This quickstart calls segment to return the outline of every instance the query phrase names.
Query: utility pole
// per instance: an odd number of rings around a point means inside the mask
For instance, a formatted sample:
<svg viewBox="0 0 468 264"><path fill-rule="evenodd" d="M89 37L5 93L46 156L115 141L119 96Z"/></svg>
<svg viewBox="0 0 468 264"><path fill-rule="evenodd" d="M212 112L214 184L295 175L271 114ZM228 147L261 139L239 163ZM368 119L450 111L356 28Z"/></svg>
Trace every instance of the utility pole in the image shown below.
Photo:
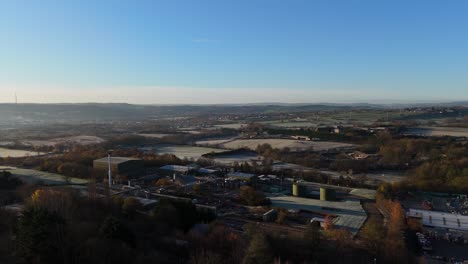
<svg viewBox="0 0 468 264"><path fill-rule="evenodd" d="M111 188L112 184L112 165L111 167L112 162L112 158L111 156L113 151L111 150L109 150L108 153L108 179L109 189Z"/></svg>

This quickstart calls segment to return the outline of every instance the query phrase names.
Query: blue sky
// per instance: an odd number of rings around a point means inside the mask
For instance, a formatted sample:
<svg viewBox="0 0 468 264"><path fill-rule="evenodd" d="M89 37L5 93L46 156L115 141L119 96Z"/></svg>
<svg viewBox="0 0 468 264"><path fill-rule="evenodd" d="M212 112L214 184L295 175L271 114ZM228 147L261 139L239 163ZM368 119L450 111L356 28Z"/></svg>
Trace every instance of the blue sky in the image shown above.
<svg viewBox="0 0 468 264"><path fill-rule="evenodd" d="M468 100L468 0L439 1L311 0L235 0L101 1L3 0L0 5L0 102L11 101L16 90L21 102L76 102L189 103L315 102L434 101Z"/></svg>

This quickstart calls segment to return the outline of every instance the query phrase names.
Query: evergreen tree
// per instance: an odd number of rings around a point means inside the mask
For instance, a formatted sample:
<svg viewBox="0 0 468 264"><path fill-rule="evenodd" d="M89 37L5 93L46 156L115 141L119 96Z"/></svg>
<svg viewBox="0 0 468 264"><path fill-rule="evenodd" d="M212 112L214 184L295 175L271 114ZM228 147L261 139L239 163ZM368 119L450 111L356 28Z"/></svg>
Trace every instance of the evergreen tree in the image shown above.
<svg viewBox="0 0 468 264"><path fill-rule="evenodd" d="M244 264L269 264L273 262L274 255L271 248L269 243L266 237L263 233L256 233L253 237L247 250L244 260Z"/></svg>
<svg viewBox="0 0 468 264"><path fill-rule="evenodd" d="M16 242L16 254L22 258L28 263L62 263L64 257L63 252L65 248L64 241L64 220L58 215L40 207L26 207L15 228Z"/></svg>

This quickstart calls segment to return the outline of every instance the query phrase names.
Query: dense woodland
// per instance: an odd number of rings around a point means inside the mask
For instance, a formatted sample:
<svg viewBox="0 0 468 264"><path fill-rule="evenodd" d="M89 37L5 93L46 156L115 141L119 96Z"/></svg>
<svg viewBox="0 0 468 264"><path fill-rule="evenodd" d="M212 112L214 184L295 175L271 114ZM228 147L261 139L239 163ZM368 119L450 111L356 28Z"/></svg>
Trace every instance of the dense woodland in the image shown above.
<svg viewBox="0 0 468 264"><path fill-rule="evenodd" d="M148 212L141 211L142 206L136 198L100 197L92 193L92 187L87 197L70 188L55 188L33 187L25 191L17 187L18 194L26 205L20 217L4 209L0 212L0 263L7 263L185 263L280 263L339 263L368 263L378 256L379 263L411 263L414 259L406 249L405 240L402 233L407 227L402 210L398 203L384 199L380 202L390 215L388 224L384 227L381 221L368 221L361 236L353 240L349 232L334 227L331 221L322 231L315 225L309 225L302 237L288 237L272 232L265 233L253 224L247 224L243 234L233 230L215 219L212 215L198 212L192 204L163 200L153 209ZM7 180L3 175L0 179L2 184Z"/></svg>

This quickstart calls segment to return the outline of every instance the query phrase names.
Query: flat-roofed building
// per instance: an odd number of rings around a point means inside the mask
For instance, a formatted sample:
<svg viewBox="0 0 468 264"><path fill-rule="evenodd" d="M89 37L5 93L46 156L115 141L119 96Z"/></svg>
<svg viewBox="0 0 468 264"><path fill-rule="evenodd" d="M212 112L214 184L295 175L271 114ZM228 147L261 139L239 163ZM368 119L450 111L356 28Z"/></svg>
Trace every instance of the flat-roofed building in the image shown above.
<svg viewBox="0 0 468 264"><path fill-rule="evenodd" d="M121 174L129 176L138 176L144 174L144 161L140 159L135 158L121 157L111 157L111 169L114 174ZM100 159L94 160L93 164L93 168L108 171L108 158L106 157Z"/></svg>
<svg viewBox="0 0 468 264"><path fill-rule="evenodd" d="M190 166L174 165L166 165L159 168L159 173L166 176L181 175L187 175L193 171L195 169L194 168Z"/></svg>
<svg viewBox="0 0 468 264"><path fill-rule="evenodd" d="M414 209L410 208L407 214L408 217L416 218L421 219L423 225L428 226L442 228L446 228L451 229L468 231L468 216L458 214L454 214L442 212Z"/></svg>

